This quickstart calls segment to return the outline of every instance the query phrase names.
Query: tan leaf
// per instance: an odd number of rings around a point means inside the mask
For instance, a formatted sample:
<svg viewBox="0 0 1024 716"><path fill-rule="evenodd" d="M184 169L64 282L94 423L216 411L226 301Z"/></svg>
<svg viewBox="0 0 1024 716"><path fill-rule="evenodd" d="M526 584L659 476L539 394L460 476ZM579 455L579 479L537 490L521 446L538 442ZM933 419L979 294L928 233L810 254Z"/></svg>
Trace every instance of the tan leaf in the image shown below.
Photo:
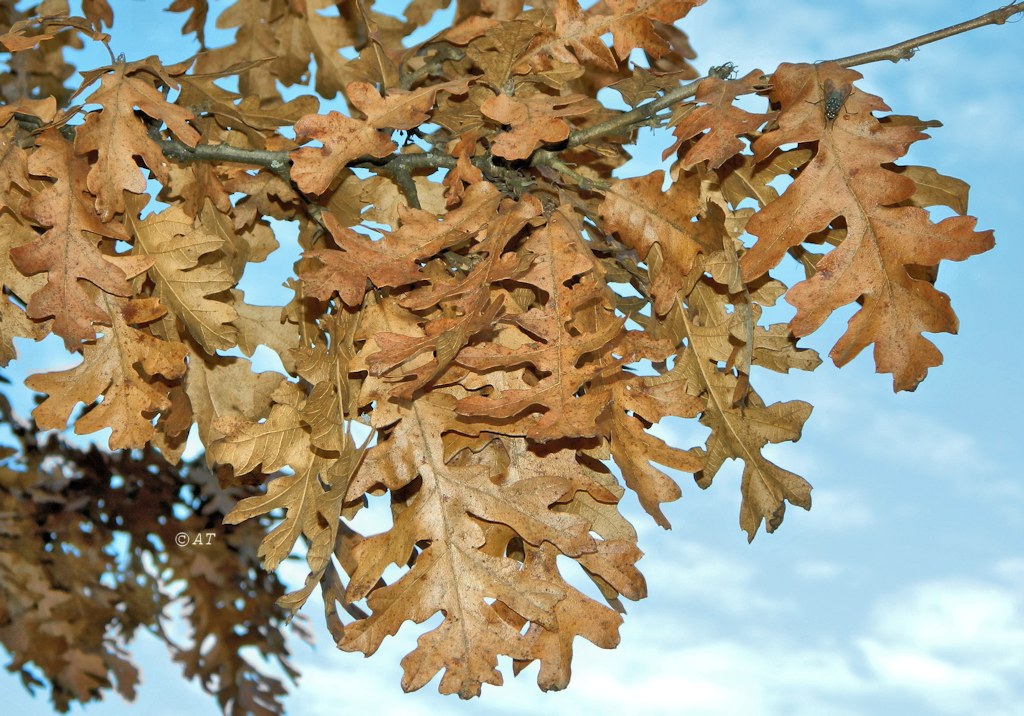
<svg viewBox="0 0 1024 716"><path fill-rule="evenodd" d="M636 48L644 49L652 58L659 58L670 52L670 45L657 33L655 23L671 25L685 16L693 8L703 4L705 0L607 0L608 7L612 10L610 28L613 35L613 45L617 56L623 60L627 59L631 51Z"/></svg>
<svg viewBox="0 0 1024 716"><path fill-rule="evenodd" d="M733 103L738 96L751 92L754 87L763 84L763 75L760 70L754 70L738 80L723 80L717 77L709 77L701 82L696 97L700 105L686 115L676 126L672 134L678 139L675 144L663 152L663 159L674 153L683 142L699 134L700 138L686 153L682 161L683 168L690 168L705 160L710 168L717 168L747 146L739 137L753 133L766 122L774 117L776 113L754 114L736 107Z"/></svg>
<svg viewBox="0 0 1024 716"><path fill-rule="evenodd" d="M322 249L306 252L305 258L316 260L322 266L300 270L300 274L310 295L326 300L336 291L346 306L359 306L366 289L367 278L377 287L400 286L424 280L419 261L464 241L466 237L482 229L488 221L494 218L501 197L492 184L482 183L467 189L462 206L444 215L442 222L426 211L409 210L402 226L376 242L339 224L330 214L324 214L324 222L340 250Z"/></svg>
<svg viewBox="0 0 1024 716"><path fill-rule="evenodd" d="M673 183L667 192L662 192L663 172L659 170L647 176L615 182L606 194L600 212L608 231L618 233L623 243L636 251L639 258L644 261L653 246L658 245L666 268L655 277L650 291L655 296L654 309L660 315L666 314L678 291L691 287L699 273L697 259L700 254L711 254L720 247L721 227L716 227L705 219L694 221L700 209L697 177L691 176Z"/></svg>
<svg viewBox="0 0 1024 716"><path fill-rule="evenodd" d="M324 145L320 148L304 147L291 152L293 163L291 175L297 186L305 193L321 194L326 191L335 177L349 162L364 156L385 157L397 148L389 138L372 127L369 123L351 118L333 111L325 115L307 115L294 124L297 140L316 139Z"/></svg>
<svg viewBox="0 0 1024 716"><path fill-rule="evenodd" d="M102 254L98 249L95 236L125 240L129 238L121 224L102 222L96 215L85 186L85 164L56 130L47 130L37 141L38 147L29 160L29 172L58 180L29 200L27 211L38 223L50 228L34 242L11 249L10 256L18 270L27 275L47 271L47 283L28 298L27 315L36 320L54 317L53 332L62 337L67 348L71 351L80 341L95 338L94 323L110 325L112 317L96 303L82 283L87 280L108 294L125 297L133 294L127 279L147 269L152 264L149 259L134 257L130 259Z"/></svg>
<svg viewBox="0 0 1024 716"><path fill-rule="evenodd" d="M879 98L854 89L831 122L822 109L825 82L837 87L848 86L860 73L830 65L782 65L775 74L772 97L783 105L778 128L755 141L755 157L765 157L783 143L817 141L817 154L783 195L749 220L747 228L759 241L741 258L745 280L756 278L779 262L787 250L843 217L847 237L817 263L815 275L791 288L786 300L798 309L789 327L797 337L807 335L820 327L832 312L856 300L863 303L830 353L837 366L844 365L872 343L877 371L892 373L894 390L913 390L932 367L941 364L941 353L922 334L926 332L956 332L958 323L946 296L927 281L912 277L909 267L938 265L941 260L962 260L993 247L992 231L974 232L975 219L955 216L933 224L926 211L915 206L897 206L915 194L915 182L886 168L914 142L926 137L914 127L882 124L871 113L888 109Z"/></svg>
<svg viewBox="0 0 1024 716"><path fill-rule="evenodd" d="M109 67L102 78L100 87L87 98L87 102L102 105L101 111L89 113L84 125L77 130L75 137L75 150L80 153L97 152L97 159L88 172L88 190L96 196L96 208L102 220L108 221L116 214L125 211L124 191L140 194L146 189L146 181L135 161L137 156L159 177L167 175L164 169L167 163L160 149L147 132L145 122L134 113L136 108L153 119L163 122L180 141L193 148L199 142L200 134L186 122L194 117L192 113L182 107L168 103L162 94L153 85L154 78L173 88L179 86L173 79L144 62L125 63L120 61Z"/></svg>
<svg viewBox="0 0 1024 716"><path fill-rule="evenodd" d="M148 323L160 317L165 311L154 298L119 301L107 297L106 301L112 321L111 328L97 342L83 346L83 363L69 370L31 375L26 381L27 387L49 395L32 413L36 421L42 429L64 429L71 413L80 401L88 406L102 396L102 401L77 419L74 430L78 434L86 434L110 427L112 431L109 440L110 450L142 447L155 435L151 419L172 406L159 382L151 383L151 376L160 375L168 379L179 378L185 373L185 345L160 340L134 325Z"/></svg>
<svg viewBox="0 0 1024 716"><path fill-rule="evenodd" d="M578 116L594 109L593 102L580 94L567 97L552 97L542 94L533 95L521 100L501 94L483 103L480 108L483 114L496 121L510 126L510 130L499 135L492 145L492 152L496 155L511 160L528 158L542 143L562 141L568 137L572 127L563 117Z"/></svg>
<svg viewBox="0 0 1024 716"><path fill-rule="evenodd" d="M468 80L464 79L410 90L390 89L383 98L374 87L368 83L362 82L351 83L347 88L347 94L353 105L366 115L366 122L375 129L392 129L409 130L424 124L429 118L428 112L434 105L434 100L437 92L442 90L455 95L465 94L468 90Z"/></svg>
<svg viewBox="0 0 1024 716"><path fill-rule="evenodd" d="M740 512L740 526L752 541L763 520L768 532L774 532L783 520L786 501L809 510L811 505L811 487L803 478L776 465L763 456L762 449L766 444L798 440L804 423L811 413L811 405L801 401L791 401L765 406L755 394L750 393L749 405L741 408L726 407L718 397L714 397L716 409L705 412L700 422L713 429L706 446L707 453L703 471L695 476L700 487L707 488L726 459L732 458L744 460L741 490L743 497ZM712 397L732 393L732 380L724 374L712 374L709 379Z"/></svg>
<svg viewBox="0 0 1024 716"><path fill-rule="evenodd" d="M403 660L405 690L418 689L444 668L440 691L467 697L479 693L481 683L502 683L496 668L498 653L523 658L520 633L503 620L487 600L496 599L525 619L554 628L550 610L565 594L564 582L525 573L514 559L487 554L485 528L492 523L509 527L533 546L549 540L562 554L575 555L595 550L594 540L586 533L586 523L574 515L553 512L548 507L566 492L570 482L559 476L533 476L520 480L496 480L481 472L502 449L492 441L480 454L464 452L446 464L439 429L451 414L452 402L436 391L416 402L387 438L368 451L366 461L350 488L349 500L380 483L395 491L419 477L421 482L388 532L368 538L354 548L358 567L346 594L351 602L367 595L372 615L347 627L339 648L372 654L386 635L395 633L406 619L421 623L440 610L446 615L441 625L419 638L418 647ZM383 571L390 563L404 564L416 545L421 545L410 571L390 586L376 586Z"/></svg>
<svg viewBox="0 0 1024 716"><path fill-rule="evenodd" d="M621 337L623 321L615 317L610 306L610 289L594 275L595 263L582 241L574 213L565 205L554 213L546 226L534 231L523 247L537 256L529 270L520 280L542 288L549 298L546 304L517 317L514 324L537 339L516 349L493 344L467 347L458 356L459 363L479 371L531 363L545 376L531 385L492 391L488 396L472 395L458 401L458 410L462 415L500 421L505 432L541 441L570 437L592 437L600 434L599 419L609 405L607 386L599 385L601 377L619 374L620 361L605 358L603 351ZM585 333L576 321L592 307L602 319ZM508 419L519 417L514 424Z"/></svg>
<svg viewBox="0 0 1024 716"><path fill-rule="evenodd" d="M190 333L210 355L235 345L237 330L231 323L237 318L236 310L222 300L208 298L231 287L234 282L222 259L211 263L209 254L220 249L222 240L204 231L202 225L194 229L192 219L179 207L172 207L158 213L152 213L142 220L137 218L148 198L129 200L128 224L135 238L135 254L150 258L153 264L148 272L155 285L154 294L162 304L184 322Z"/></svg>
<svg viewBox="0 0 1024 716"><path fill-rule="evenodd" d="M702 451L698 449L685 451L672 448L659 438L649 434L637 418L653 423L671 415L687 418L697 418L704 406L704 402L689 393L679 367L663 376L641 379L618 384L615 389L615 403L611 424L611 452L625 479L626 485L636 493L642 506L660 526L668 529L671 525L659 507L663 503L674 501L682 495L675 480L650 464L654 462L685 472L696 473L703 469Z"/></svg>

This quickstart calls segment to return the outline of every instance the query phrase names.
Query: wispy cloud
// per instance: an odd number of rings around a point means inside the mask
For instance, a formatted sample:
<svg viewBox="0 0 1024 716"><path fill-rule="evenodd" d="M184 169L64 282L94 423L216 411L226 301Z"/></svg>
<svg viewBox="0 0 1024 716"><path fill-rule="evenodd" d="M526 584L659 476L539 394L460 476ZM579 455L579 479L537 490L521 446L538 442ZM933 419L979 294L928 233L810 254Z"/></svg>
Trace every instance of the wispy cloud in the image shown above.
<svg viewBox="0 0 1024 716"><path fill-rule="evenodd" d="M957 579L926 581L879 600L872 612L866 636L858 640L858 646L872 672L872 679L885 687L914 696L941 713L1013 713L1024 701L1024 687L1019 677L1024 670L1024 596L1019 589L997 582Z"/></svg>

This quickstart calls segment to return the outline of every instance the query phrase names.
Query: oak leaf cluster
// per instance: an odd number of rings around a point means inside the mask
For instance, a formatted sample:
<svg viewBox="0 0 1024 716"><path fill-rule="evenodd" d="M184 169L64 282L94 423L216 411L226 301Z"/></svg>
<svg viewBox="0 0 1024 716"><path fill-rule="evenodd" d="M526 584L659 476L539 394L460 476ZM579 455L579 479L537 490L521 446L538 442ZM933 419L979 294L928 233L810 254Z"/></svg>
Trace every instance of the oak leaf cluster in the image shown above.
<svg viewBox="0 0 1024 716"><path fill-rule="evenodd" d="M413 0L398 18L363 0L236 0L219 12L214 40L206 0L173 0L200 52L181 63L113 56L72 87L63 49L112 44L108 1L87 0L76 17L63 0L0 4L8 68L0 77L0 365L17 357L15 340L55 335L79 362L67 370L36 371L26 386L41 395L30 426L3 408L20 441L0 469L0 639L27 685L48 685L60 710L114 688L130 698L138 675L125 650L137 628L164 629L166 603L183 600L195 647L170 644L175 659L232 713L278 713L284 686L256 670L238 651L250 645L287 665L283 625L319 589L338 648L370 654L399 629L421 629L416 648L402 660L404 690L419 689L441 672L440 691L468 698L503 680L497 657L511 657L515 674L537 660L540 689L567 687L575 637L614 648L627 601L646 596L637 532L621 511L627 490L658 525L670 527L662 505L680 498L683 477L707 489L729 459L743 464L739 524L749 537L779 528L788 505L811 508L810 483L764 456L768 445L798 440L812 406L797 399L766 404L754 385L760 371L814 370L821 359L798 342L850 304L856 312L829 356L841 366L868 347L897 390L913 390L942 357L924 333L957 331L949 298L935 287L938 266L991 249L994 239L966 215L967 186L927 168L896 164L933 123L895 114L843 63L784 64L770 73L716 68L701 78L686 34L675 24L705 0L607 0L583 8L578 0L457 0L450 24L406 47L451 0ZM294 265L273 265L291 297L283 306L253 305L238 287L248 269L274 257L285 224L296 228L302 258ZM651 125L671 134L668 171L622 176L638 131ZM361 510L383 499L390 504L391 527L365 536L351 526ZM109 429L109 453L34 434L70 426L81 436ZM710 432L702 444L676 444L662 429L671 418L697 421ZM304 585L285 594L273 570L300 554L309 570ZM175 549L174 533L207 529L222 537L206 551ZM591 597L565 576L559 557L575 561L594 584ZM789 288L773 275L784 261L801 265L807 277ZM277 356L283 372L255 370L257 348ZM797 310L789 323L768 320L782 296ZM629 110L612 109L596 99L606 89L617 91ZM184 457L190 432L206 450L198 459ZM935 223L927 210L938 204L957 214ZM119 539L128 562L111 563Z"/></svg>

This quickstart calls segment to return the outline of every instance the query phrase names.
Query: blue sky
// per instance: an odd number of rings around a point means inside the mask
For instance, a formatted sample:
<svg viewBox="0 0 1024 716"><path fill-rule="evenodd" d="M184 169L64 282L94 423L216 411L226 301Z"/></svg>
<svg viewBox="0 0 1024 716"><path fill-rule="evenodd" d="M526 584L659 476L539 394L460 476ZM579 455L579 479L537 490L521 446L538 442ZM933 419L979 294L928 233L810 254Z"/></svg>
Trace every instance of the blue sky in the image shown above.
<svg viewBox="0 0 1024 716"><path fill-rule="evenodd" d="M707 492L685 481L683 499L664 508L675 529L666 533L650 523L633 500L627 506L640 532L650 598L629 606L620 647L607 652L577 640L572 682L566 692L542 695L535 686L536 665L514 679L505 663L506 685L468 703L436 695L437 678L417 694L402 694L400 662L420 631L406 628L369 660L333 649L313 600L305 610L319 632L316 650L296 642L295 659L304 676L288 702L289 713L315 716L367 709L380 713L597 714L625 713L711 715L1019 714L1024 698L1024 483L1020 466L1017 411L1024 394L1015 371L1024 346L1016 270L1024 264L1019 215L1024 151L1017 137L1024 112L1024 24L985 28L923 48L911 62L866 65L861 88L881 95L895 111L944 122L902 162L925 164L971 183L971 213L996 233L997 248L964 264L943 264L939 281L961 319L960 335L935 338L946 359L913 394L892 395L890 378L874 374L869 354L838 371L828 362L811 375L754 377L766 400L803 399L816 406L799 443L772 447L777 462L807 477L815 487L811 512L791 508L780 531L748 543L738 527L739 465L732 465ZM889 44L978 15L1003 3L955 0L852 0L836 4L804 0L709 0L682 23L699 55L699 69L731 60L743 74L756 67L769 72L781 61L816 61ZM180 677L160 646L144 635L133 651L145 679L133 708L150 716L216 713L214 702ZM191 52L176 34L180 16L161 16L159 32L152 33L154 2L116 2L114 47L131 58L156 53L177 61ZM0 690L11 713L49 714L47 702L28 698L13 676L0 673ZM636 176L654 170L668 138L643 142L629 171ZM845 326L845 312L805 342L825 355ZM125 713L126 705L116 695L84 711L94 716ZM686 426L672 428L681 444L689 445ZM22 359L11 376L25 375Z"/></svg>

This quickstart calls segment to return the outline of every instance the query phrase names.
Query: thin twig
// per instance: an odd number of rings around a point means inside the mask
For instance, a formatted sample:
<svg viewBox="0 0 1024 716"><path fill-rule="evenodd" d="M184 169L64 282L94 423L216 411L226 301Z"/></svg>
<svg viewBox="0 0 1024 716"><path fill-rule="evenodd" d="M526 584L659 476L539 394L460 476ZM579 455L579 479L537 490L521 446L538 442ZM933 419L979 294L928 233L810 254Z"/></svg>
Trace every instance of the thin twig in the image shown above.
<svg viewBox="0 0 1024 716"><path fill-rule="evenodd" d="M668 91L659 98L597 124L573 131L565 142L564 149L572 149L598 138L628 131L648 121L659 112L695 95L701 82L709 77L726 78L733 68L730 64L712 68L708 75ZM1015 15L1024 12L1024 0L1019 0L973 19L893 45L833 60L837 63L849 67L884 60L896 61L910 58L920 46L987 25L1003 24ZM265 166L277 172L286 172L289 165L286 152L242 149L225 145L200 145L194 149L172 139L161 141L165 154L180 161L191 159L196 160L229 161ZM394 155L384 158L361 158L352 162L350 166L370 165L383 169L392 175L411 201L418 203L409 172L415 168L454 168L456 159L437 152L430 152L422 154ZM518 172L494 164L490 156L474 158L473 163L490 178L496 178L506 182L523 178ZM590 182L584 185L577 173L561 162L556 166L553 153L549 150L538 150L531 159L531 166L548 165L585 186L597 186Z"/></svg>
<svg viewBox="0 0 1024 716"><path fill-rule="evenodd" d="M572 148L606 135L618 133L640 125L662 110L695 95L700 84L710 76L725 79L734 68L731 64L713 68L708 75L669 91L660 98L598 124L572 132L566 142L566 148ZM1016 14L1024 13L1024 0L1019 0L973 19L893 45L834 60L838 64L848 67L884 60L898 61L911 58L918 47L958 34L987 25L1003 24ZM533 164L540 163L551 166L567 176L573 177L575 173L554 165L551 156L537 152ZM770 74L765 80L770 81Z"/></svg>
<svg viewBox="0 0 1024 716"><path fill-rule="evenodd" d="M707 77L703 77L666 92L662 97L598 124L575 131L570 134L566 142L566 148L573 148L596 138L631 128L648 120L658 112L671 106L677 102L695 95L700 84ZM724 71L716 67L708 76L721 76L714 74L715 70Z"/></svg>
<svg viewBox="0 0 1024 716"><path fill-rule="evenodd" d="M231 162L265 167L277 173L287 170L290 165L290 160L287 151L276 151L240 148L225 144L200 144L193 148L173 138L163 138L157 133L153 138L159 145L165 156L180 162L198 161Z"/></svg>
<svg viewBox="0 0 1024 716"><path fill-rule="evenodd" d="M581 174L573 169L558 157L557 153L546 150L539 150L533 154L531 165L536 166L548 166L565 176L574 180L582 189L587 190L607 191L612 185L606 180L591 178Z"/></svg>
<svg viewBox="0 0 1024 716"><path fill-rule="evenodd" d="M403 72L400 79L400 88L409 90L420 81L428 77L437 76L443 73L443 63L449 60L460 61L466 55L463 51L447 43L437 45L433 55L418 69L407 73Z"/></svg>
<svg viewBox="0 0 1024 716"><path fill-rule="evenodd" d="M1024 1L1017 1L970 20L886 47L840 58L832 61L847 67L861 65L884 60L895 62L911 58L919 47L965 32L985 26L1005 24L1014 14L1024 13Z"/></svg>
<svg viewBox="0 0 1024 716"><path fill-rule="evenodd" d="M387 171L397 184L404 195L410 207L416 209L422 209L414 179L410 171L404 165L398 164L392 165L388 164Z"/></svg>

